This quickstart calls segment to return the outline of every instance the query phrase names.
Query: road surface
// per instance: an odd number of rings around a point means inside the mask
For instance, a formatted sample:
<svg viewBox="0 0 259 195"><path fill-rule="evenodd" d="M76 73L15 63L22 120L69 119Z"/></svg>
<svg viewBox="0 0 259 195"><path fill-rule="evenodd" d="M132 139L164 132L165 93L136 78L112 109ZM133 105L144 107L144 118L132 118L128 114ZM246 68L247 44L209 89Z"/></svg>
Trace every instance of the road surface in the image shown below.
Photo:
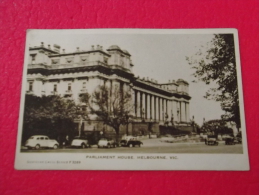
<svg viewBox="0 0 259 195"><path fill-rule="evenodd" d="M97 148L97 145L90 148L81 149L79 148L73 148L65 147L67 148L49 149L41 149L37 150L33 149L22 149L21 152L40 153L90 153L146 153L188 153L195 154L195 153L199 154L203 153L212 154L243 154L242 144L230 145L225 145L224 142L220 142L218 146L209 146L202 143L168 143L162 142L158 139L149 139L143 140L143 144L140 148L138 147L134 147L130 148L126 147L109 148Z"/></svg>

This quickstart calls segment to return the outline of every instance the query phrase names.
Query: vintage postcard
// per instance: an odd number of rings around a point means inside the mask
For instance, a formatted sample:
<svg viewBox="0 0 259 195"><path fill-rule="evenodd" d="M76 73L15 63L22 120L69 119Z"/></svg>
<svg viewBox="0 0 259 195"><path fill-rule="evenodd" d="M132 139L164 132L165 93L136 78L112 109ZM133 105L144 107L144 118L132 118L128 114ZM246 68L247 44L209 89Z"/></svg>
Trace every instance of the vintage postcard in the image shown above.
<svg viewBox="0 0 259 195"><path fill-rule="evenodd" d="M182 30L156 29L82 29L80 30L28 30L26 43L20 114L17 142L15 168L21 170L249 170L249 166L240 61L238 37L237 29L189 29Z"/></svg>

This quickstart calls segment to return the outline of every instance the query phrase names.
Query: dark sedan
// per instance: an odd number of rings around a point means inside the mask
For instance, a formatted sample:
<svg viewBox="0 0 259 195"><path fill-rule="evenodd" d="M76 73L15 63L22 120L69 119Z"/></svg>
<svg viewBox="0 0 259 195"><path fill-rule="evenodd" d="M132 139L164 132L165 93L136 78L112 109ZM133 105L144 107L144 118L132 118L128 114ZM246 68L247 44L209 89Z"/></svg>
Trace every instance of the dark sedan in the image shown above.
<svg viewBox="0 0 259 195"><path fill-rule="evenodd" d="M125 140L121 140L120 145L126 147L136 147L134 146L142 147L140 146L144 144L140 141L135 139L131 139L129 140L123 139Z"/></svg>

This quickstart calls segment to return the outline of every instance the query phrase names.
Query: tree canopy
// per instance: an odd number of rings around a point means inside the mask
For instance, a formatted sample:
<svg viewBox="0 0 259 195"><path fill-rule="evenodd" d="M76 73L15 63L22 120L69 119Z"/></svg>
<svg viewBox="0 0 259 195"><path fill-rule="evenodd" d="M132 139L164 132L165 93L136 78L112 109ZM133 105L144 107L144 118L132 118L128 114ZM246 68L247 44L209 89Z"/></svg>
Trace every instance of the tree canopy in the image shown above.
<svg viewBox="0 0 259 195"><path fill-rule="evenodd" d="M225 114L221 116L223 120L229 121L233 121L239 129L241 125L240 122L239 99L238 93L237 78L236 63L235 54L234 39L233 34L215 34L214 37L204 50L204 46L201 47L195 56L187 57L187 60L189 64L195 71L193 75L196 79L195 78L194 82L201 81L208 85L212 83L216 86L209 89L206 93L204 97L208 99L217 101L221 103L221 107Z"/></svg>
<svg viewBox="0 0 259 195"><path fill-rule="evenodd" d="M212 120L204 122L204 123L201 128L202 132L206 133L211 132L212 132L216 135L221 134L233 134L233 129L232 129L228 127L227 128L227 124L225 120L220 119L216 120L218 119L214 120Z"/></svg>
<svg viewBox="0 0 259 195"><path fill-rule="evenodd" d="M117 137L119 135L120 125L123 124L127 124L128 122L128 118L132 111L134 105L132 105L131 100L131 95L129 91L122 90L119 86L115 85L112 89L104 85L102 85L97 88L93 93L91 97L91 113L97 115L98 119L103 120L104 124L108 125L114 129L116 133Z"/></svg>
<svg viewBox="0 0 259 195"><path fill-rule="evenodd" d="M40 134L47 135L51 137L56 139L61 142L67 135L72 136L76 133L75 130L77 128L75 125L75 119L77 119L79 115L87 116L87 113L80 108L80 107L76 105L74 101L70 99L65 99L59 96L45 96L39 97L32 95L26 95L25 102L24 114L23 131L23 142L29 137L36 134Z"/></svg>

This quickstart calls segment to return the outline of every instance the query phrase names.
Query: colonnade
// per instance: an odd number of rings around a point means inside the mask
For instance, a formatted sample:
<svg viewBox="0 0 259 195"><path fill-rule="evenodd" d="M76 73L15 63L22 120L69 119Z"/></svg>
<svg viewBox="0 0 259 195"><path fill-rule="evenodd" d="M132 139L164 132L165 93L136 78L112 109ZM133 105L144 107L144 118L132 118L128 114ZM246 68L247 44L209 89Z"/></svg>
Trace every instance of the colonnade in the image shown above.
<svg viewBox="0 0 259 195"><path fill-rule="evenodd" d="M135 116L138 118L151 120L158 121L167 121L165 120L171 121L171 120L173 116L174 121L183 122L189 122L190 118L189 117L189 103L188 101L180 100L173 99L160 96L154 94L148 93L134 89L132 89L132 93L133 101L135 106L134 110L135 112Z"/></svg>
<svg viewBox="0 0 259 195"><path fill-rule="evenodd" d="M133 114L137 118L148 120L159 121L171 121L172 117L175 122L190 122L189 109L189 101L184 99L180 99L168 97L150 92L145 92L139 89L135 89L127 85L122 82L111 81L104 83L112 90L115 85L119 86L121 90L126 91L131 91L132 105L134 105Z"/></svg>

